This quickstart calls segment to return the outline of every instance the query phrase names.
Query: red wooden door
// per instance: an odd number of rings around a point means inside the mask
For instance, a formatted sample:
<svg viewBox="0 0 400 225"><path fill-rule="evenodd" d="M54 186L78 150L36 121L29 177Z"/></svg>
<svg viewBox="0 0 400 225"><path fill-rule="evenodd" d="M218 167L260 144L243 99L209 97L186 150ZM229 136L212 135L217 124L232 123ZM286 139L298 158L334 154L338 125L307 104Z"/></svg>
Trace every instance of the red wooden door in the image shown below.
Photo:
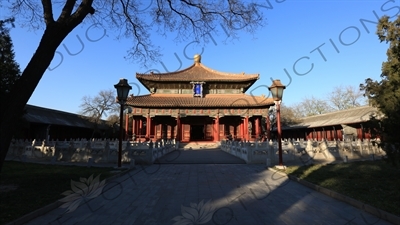
<svg viewBox="0 0 400 225"><path fill-rule="evenodd" d="M206 124L205 127L206 125L205 139L208 140L213 140L213 124Z"/></svg>
<svg viewBox="0 0 400 225"><path fill-rule="evenodd" d="M220 128L219 127L220 134L219 132L220 140L226 139L225 138L225 125L223 124L219 124Z"/></svg>
<svg viewBox="0 0 400 225"><path fill-rule="evenodd" d="M241 135L240 131L241 127L240 123L239 126L238 124L235 128L235 132L234 136L237 138L242 138Z"/></svg>
<svg viewBox="0 0 400 225"><path fill-rule="evenodd" d="M190 125L188 124L183 124L182 127L182 140L183 142L187 142L190 141Z"/></svg>
<svg viewBox="0 0 400 225"><path fill-rule="evenodd" d="M169 125L164 125L168 127L167 128L166 131L167 129L166 133L167 131L167 135L166 135L168 139L171 139L171 135L172 129L171 125L167 124Z"/></svg>
<svg viewBox="0 0 400 225"><path fill-rule="evenodd" d="M162 137L162 124L158 124L157 126L156 124L155 131L155 138L157 139L161 139Z"/></svg>

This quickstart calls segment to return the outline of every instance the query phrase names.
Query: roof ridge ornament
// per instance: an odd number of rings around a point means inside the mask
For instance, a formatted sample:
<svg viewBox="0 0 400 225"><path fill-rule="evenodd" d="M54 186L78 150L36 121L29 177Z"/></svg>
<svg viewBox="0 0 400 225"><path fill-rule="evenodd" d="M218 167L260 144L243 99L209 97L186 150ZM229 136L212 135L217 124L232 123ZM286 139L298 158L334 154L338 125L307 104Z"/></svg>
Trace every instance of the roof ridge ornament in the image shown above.
<svg viewBox="0 0 400 225"><path fill-rule="evenodd" d="M199 54L195 54L194 56L194 60L195 64L197 64L201 63L201 55Z"/></svg>

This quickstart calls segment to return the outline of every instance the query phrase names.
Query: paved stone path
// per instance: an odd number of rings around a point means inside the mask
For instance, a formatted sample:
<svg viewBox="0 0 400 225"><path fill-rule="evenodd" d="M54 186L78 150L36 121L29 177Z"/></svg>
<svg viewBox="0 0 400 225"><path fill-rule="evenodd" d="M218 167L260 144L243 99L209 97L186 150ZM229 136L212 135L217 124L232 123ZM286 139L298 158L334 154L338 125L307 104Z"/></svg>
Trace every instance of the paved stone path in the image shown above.
<svg viewBox="0 0 400 225"><path fill-rule="evenodd" d="M186 149L184 150L177 150L170 153L160 158L158 162L164 164L247 164L244 160L234 156L230 154L219 149L198 149L192 150Z"/></svg>
<svg viewBox="0 0 400 225"><path fill-rule="evenodd" d="M228 164L156 164L150 166L142 167L138 166L121 177L107 182L102 190L96 193L96 188L86 197L96 197L91 199L82 198L80 194L75 194L74 204L80 206L66 214L66 208L58 208L29 222L28 224L136 224L197 224L223 224L236 225L259 224L356 224L390 224L361 210L312 190L273 171L266 169L264 165Z"/></svg>

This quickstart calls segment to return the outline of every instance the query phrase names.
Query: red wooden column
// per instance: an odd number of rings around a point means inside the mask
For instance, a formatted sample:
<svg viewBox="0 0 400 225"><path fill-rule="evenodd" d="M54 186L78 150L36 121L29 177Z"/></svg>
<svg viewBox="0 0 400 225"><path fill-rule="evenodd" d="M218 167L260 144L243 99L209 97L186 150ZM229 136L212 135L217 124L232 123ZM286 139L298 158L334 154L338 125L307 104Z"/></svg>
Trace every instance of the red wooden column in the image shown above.
<svg viewBox="0 0 400 225"><path fill-rule="evenodd" d="M180 133L181 135L181 125L180 116L179 113L176 119L177 126L176 141L180 141L181 140L180 135L181 137Z"/></svg>
<svg viewBox="0 0 400 225"><path fill-rule="evenodd" d="M146 131L145 138L147 139L149 137L150 129L150 120L149 122L150 118L150 116L151 115L147 114L146 119Z"/></svg>
<svg viewBox="0 0 400 225"><path fill-rule="evenodd" d="M259 124L260 126L259 119L261 118L257 117L255 119L255 129L256 139L258 139L260 134L260 130L259 127L260 129Z"/></svg>
<svg viewBox="0 0 400 225"><path fill-rule="evenodd" d="M271 135L270 131L271 127L269 116L267 114L266 119L266 124L267 138L269 140L271 139Z"/></svg>
<svg viewBox="0 0 400 225"><path fill-rule="evenodd" d="M151 124L150 120L151 121L150 115L148 113L146 120L146 133L145 137L148 138L150 138Z"/></svg>
<svg viewBox="0 0 400 225"><path fill-rule="evenodd" d="M128 128L129 124L129 117L128 113L126 113L125 120L125 135L124 139L126 140L129 139L128 132L129 134L128 130L129 132L129 126Z"/></svg>
<svg viewBox="0 0 400 225"><path fill-rule="evenodd" d="M215 123L216 127L216 137L215 135L214 140L219 141L220 141L220 131L219 116L219 112L216 117Z"/></svg>
<svg viewBox="0 0 400 225"><path fill-rule="evenodd" d="M244 126L246 140L248 141L250 139L249 136L248 123L249 125L249 119L248 115L246 115L245 120L245 128Z"/></svg>
<svg viewBox="0 0 400 225"><path fill-rule="evenodd" d="M216 141L216 120L214 120L214 122L212 126L212 130L213 130L212 134L213 138L213 141Z"/></svg>
<svg viewBox="0 0 400 225"><path fill-rule="evenodd" d="M137 135L136 126L136 122L135 117L132 117L132 137L135 135Z"/></svg>
<svg viewBox="0 0 400 225"><path fill-rule="evenodd" d="M244 130L243 129L244 125L244 121L245 120L241 119L240 128L240 136L242 141L244 138Z"/></svg>
<svg viewBox="0 0 400 225"><path fill-rule="evenodd" d="M151 136L152 124L152 120L150 116L148 116L149 123L148 121L148 125L149 124L148 130L149 128L148 135L149 140Z"/></svg>
<svg viewBox="0 0 400 225"><path fill-rule="evenodd" d="M142 138L142 134L143 122L142 117L139 121L139 129L138 134L139 132L139 138Z"/></svg>

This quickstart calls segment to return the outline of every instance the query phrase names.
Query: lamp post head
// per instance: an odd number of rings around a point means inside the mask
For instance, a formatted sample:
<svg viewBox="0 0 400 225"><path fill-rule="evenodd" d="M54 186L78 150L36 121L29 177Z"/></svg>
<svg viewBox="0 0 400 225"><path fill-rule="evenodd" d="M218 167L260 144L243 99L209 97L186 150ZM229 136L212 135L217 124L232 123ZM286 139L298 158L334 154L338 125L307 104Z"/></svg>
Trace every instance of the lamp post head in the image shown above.
<svg viewBox="0 0 400 225"><path fill-rule="evenodd" d="M283 85L280 80L273 80L272 84L269 88L269 89L271 92L272 96L275 102L276 101L281 101L283 96L283 90L287 87Z"/></svg>
<svg viewBox="0 0 400 225"><path fill-rule="evenodd" d="M117 100L120 104L124 104L128 96L129 92L132 88L128 83L127 79L125 79L121 78L118 84L115 84L114 87L116 88L117 92Z"/></svg>

